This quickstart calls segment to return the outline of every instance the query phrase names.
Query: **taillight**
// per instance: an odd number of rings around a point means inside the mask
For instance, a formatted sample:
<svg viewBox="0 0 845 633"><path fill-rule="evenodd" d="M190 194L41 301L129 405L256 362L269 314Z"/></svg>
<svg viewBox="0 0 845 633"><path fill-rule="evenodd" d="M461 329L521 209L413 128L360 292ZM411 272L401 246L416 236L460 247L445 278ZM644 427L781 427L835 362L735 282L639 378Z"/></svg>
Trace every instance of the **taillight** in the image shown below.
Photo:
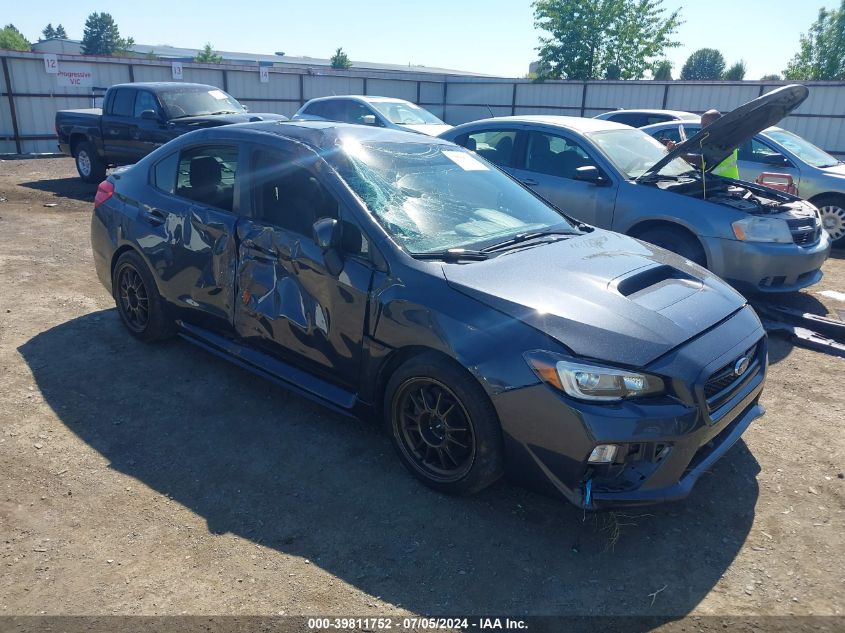
<svg viewBox="0 0 845 633"><path fill-rule="evenodd" d="M94 206L95 208L113 196L114 192L114 185L107 180L105 180L99 184L94 201Z"/></svg>

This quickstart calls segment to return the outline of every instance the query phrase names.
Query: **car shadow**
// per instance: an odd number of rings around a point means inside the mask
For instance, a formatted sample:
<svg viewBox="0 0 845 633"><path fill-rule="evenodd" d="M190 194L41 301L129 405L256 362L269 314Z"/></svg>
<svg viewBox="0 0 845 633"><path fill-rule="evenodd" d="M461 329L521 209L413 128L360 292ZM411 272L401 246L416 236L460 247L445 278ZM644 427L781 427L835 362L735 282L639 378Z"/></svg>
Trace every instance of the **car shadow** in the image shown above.
<svg viewBox="0 0 845 633"><path fill-rule="evenodd" d="M97 185L86 183L78 177L64 177L66 178L46 179L20 183L20 186L52 194L56 198L60 198L71 199L93 203L97 189Z"/></svg>
<svg viewBox="0 0 845 633"><path fill-rule="evenodd" d="M113 309L70 320L35 336L17 349L30 367L42 395L64 425L110 462L110 468L137 480L203 517L211 534L231 533L278 551L302 557L362 591L419 614L444 614L647 615L669 620L690 613L713 588L748 539L759 491L756 477L760 466L741 441L700 481L689 500L674 504L586 515L561 500L542 496L503 482L471 498L455 498L431 492L406 473L388 441L372 424L345 418L262 380L181 340L150 345L137 342L126 333Z"/></svg>

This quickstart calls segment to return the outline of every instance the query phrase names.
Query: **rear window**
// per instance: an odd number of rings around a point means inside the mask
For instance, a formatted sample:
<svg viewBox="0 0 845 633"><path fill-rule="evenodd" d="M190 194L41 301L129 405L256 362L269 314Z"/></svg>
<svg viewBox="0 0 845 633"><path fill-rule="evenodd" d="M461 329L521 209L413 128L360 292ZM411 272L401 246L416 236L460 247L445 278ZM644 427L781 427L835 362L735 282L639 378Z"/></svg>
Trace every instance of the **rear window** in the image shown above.
<svg viewBox="0 0 845 633"><path fill-rule="evenodd" d="M135 90L129 89L117 89L112 102L111 114L118 116L124 116L131 117L133 114L135 95Z"/></svg>

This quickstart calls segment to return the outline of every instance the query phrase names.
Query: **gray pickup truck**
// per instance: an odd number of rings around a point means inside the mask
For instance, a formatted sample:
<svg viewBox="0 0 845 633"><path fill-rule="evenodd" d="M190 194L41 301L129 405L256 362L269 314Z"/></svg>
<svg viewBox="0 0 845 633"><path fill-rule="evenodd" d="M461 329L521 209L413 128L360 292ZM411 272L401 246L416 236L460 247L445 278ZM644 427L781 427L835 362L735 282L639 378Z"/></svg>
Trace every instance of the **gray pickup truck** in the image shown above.
<svg viewBox="0 0 845 633"><path fill-rule="evenodd" d="M233 97L213 86L178 82L153 82L145 83L118 84L107 89L102 108L57 111L55 123L61 152L74 157L80 177L86 182L97 183L103 180L108 167L135 163L158 147L172 139L196 129L253 121L272 120L288 120L284 115L251 113Z"/></svg>

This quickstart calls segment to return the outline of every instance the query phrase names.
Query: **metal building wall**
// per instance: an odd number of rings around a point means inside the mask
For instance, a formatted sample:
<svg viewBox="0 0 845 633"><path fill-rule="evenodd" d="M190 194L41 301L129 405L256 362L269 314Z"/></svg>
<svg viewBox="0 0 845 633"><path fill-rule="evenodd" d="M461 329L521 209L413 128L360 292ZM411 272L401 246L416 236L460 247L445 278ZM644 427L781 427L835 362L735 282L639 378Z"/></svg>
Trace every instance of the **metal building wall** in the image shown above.
<svg viewBox="0 0 845 633"><path fill-rule="evenodd" d="M767 82L552 81L536 83L528 80L459 76L374 70L316 71L311 68L270 68L270 82L260 83L259 67L184 63L182 80L219 86L240 100L253 112L272 112L292 116L307 99L338 94L367 94L402 98L418 103L451 124L496 116L531 114L591 116L616 108L666 108L701 112L714 107L727 111L782 84ZM86 108L112 84L133 81L171 81L171 63L157 60L59 55L60 67L65 70L91 69L94 87L60 87L55 77L45 72L42 54L1 51L0 64L0 153L55 152L54 112L63 108ZM831 153L845 155L845 82L809 82L810 96L803 105L779 125L802 136Z"/></svg>

